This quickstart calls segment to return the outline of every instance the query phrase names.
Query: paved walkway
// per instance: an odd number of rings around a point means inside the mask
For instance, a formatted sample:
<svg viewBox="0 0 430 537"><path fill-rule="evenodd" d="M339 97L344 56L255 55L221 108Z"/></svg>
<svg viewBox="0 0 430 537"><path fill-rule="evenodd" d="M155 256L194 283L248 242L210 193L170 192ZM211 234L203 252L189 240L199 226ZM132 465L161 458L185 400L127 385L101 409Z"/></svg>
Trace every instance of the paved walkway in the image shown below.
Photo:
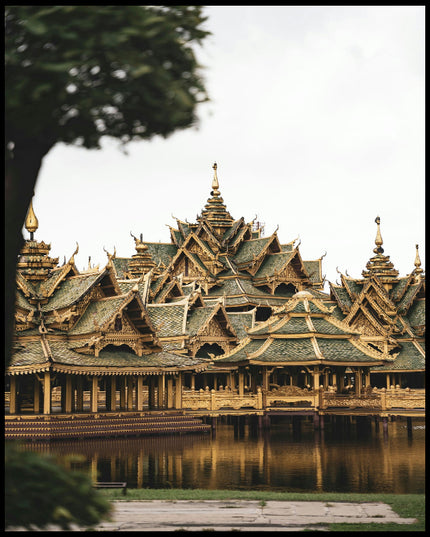
<svg viewBox="0 0 430 537"><path fill-rule="evenodd" d="M162 501L155 500L149 501L114 502L114 509L113 521L100 523L95 529L109 531L173 531L177 530L200 531L204 530L227 531L235 530L250 531L294 531L308 529L326 530L329 523L345 522L350 523L376 523L393 522L404 524L416 522L414 518L402 518L393 511L388 504L373 502L360 503L346 502L294 501L267 501L263 506L260 501L238 500L220 501L216 500L196 501Z"/></svg>
<svg viewBox="0 0 430 537"><path fill-rule="evenodd" d="M406 525L417 521L412 518L402 518L393 511L389 505L377 502L356 503L350 502L292 501L266 501L263 506L260 501L240 500L230 500L226 501L212 500L199 501L187 500L169 501L154 500L150 501L113 501L114 510L111 522L104 522L95 527L95 531L142 531L146 532L187 530L192 531L212 530L217 531L297 531L309 529L323 531L328 531L328 524L341 522L352 523L383 523L392 522ZM27 531L22 528L9 528L5 531ZM87 529L74 526L71 531L84 531ZM52 526L43 531L58 531L58 527Z"/></svg>

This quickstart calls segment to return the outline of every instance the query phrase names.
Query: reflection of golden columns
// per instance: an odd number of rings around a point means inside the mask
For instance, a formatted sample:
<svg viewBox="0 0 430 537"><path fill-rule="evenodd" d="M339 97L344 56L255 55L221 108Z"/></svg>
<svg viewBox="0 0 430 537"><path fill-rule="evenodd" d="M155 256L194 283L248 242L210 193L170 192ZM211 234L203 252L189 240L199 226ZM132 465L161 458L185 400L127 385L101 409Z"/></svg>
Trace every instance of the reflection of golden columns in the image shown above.
<svg viewBox="0 0 430 537"><path fill-rule="evenodd" d="M139 451L137 459L137 488L142 488L143 484L143 450L139 450Z"/></svg>
<svg viewBox="0 0 430 537"><path fill-rule="evenodd" d="M117 481L116 474L116 457L113 455L112 454L110 459L111 475L111 481Z"/></svg>
<svg viewBox="0 0 430 537"><path fill-rule="evenodd" d="M318 442L318 444L315 444L315 449L316 471L316 490L321 492L323 488L322 471L321 450L321 446Z"/></svg>
<svg viewBox="0 0 430 537"><path fill-rule="evenodd" d="M91 478L93 482L97 482L97 476L98 478L97 471L97 465L98 459L97 454L94 454L91 460Z"/></svg>

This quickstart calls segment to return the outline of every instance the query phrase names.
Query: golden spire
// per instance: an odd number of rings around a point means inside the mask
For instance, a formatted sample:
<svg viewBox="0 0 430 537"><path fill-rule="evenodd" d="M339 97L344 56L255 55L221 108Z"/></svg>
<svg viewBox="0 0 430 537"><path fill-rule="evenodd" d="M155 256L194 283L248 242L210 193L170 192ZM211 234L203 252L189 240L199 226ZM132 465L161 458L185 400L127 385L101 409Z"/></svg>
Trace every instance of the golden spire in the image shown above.
<svg viewBox="0 0 430 537"><path fill-rule="evenodd" d="M380 218L378 215L375 220L375 221L377 225L377 234L375 240L376 248L373 250L375 254L382 253L385 251L381 248L383 242L380 230Z"/></svg>
<svg viewBox="0 0 430 537"><path fill-rule="evenodd" d="M424 271L423 270L421 267L421 261L419 255L419 246L420 245L416 244L416 255L414 264L415 266L415 272L416 274L420 274Z"/></svg>
<svg viewBox="0 0 430 537"><path fill-rule="evenodd" d="M33 234L38 228L38 220L34 212L32 204L32 200L31 199L27 214L25 222L25 226L26 228L30 233L30 240L33 240Z"/></svg>
<svg viewBox="0 0 430 537"><path fill-rule="evenodd" d="M217 165L215 162L213 166L214 172L214 176L212 184L213 194L215 196L219 196L219 184L217 174Z"/></svg>

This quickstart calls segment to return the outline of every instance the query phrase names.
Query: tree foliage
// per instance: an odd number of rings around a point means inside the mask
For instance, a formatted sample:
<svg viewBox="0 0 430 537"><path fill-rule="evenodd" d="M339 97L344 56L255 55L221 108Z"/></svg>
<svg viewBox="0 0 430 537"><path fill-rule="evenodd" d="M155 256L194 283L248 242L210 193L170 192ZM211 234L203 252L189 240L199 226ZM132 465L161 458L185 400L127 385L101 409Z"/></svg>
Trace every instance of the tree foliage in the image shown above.
<svg viewBox="0 0 430 537"><path fill-rule="evenodd" d="M209 33L200 28L204 20L201 6L100 6L7 6L5 22L6 141L9 149L30 139L51 146L57 142L76 143L88 148L98 148L101 136L108 135L127 142L133 139L148 139L157 134L167 136L177 129L188 127L196 122L196 104L208 99L193 48Z"/></svg>
<svg viewBox="0 0 430 537"><path fill-rule="evenodd" d="M110 505L106 498L93 488L91 480L87 475L80 472L67 471L59 465L49 456L23 451L14 445L6 445L5 454L5 527L24 527L28 529L38 528L42 529L51 524L58 526L65 530L70 528L72 523L82 526L90 526L98 523L100 519L108 517L110 512Z"/></svg>

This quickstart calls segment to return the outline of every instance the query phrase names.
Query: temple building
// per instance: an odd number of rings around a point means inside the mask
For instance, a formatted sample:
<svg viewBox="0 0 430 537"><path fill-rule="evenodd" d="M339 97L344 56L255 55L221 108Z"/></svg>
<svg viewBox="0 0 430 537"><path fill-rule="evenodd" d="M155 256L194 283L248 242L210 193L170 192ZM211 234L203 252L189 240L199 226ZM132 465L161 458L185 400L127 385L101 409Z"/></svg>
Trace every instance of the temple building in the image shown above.
<svg viewBox="0 0 430 537"><path fill-rule="evenodd" d="M371 369L372 382L375 386L423 388L425 381L425 282L417 245L416 246L415 267L409 275L401 277L388 256L384 255L383 242L380 229L380 219L378 216L375 221L377 225L374 253L362 273L363 279L354 279L341 274L341 285L330 284L330 295L338 307L338 315L348 326L359 331L365 341L382 355L388 353L393 359L385 364Z"/></svg>
<svg viewBox="0 0 430 537"><path fill-rule="evenodd" d="M303 260L296 239L282 245L276 231L265 238L257 224L232 217L221 196L216 164L214 164L211 194L195 223L177 220L168 243L150 243L133 235L135 251L129 258L107 252L107 265L79 271L74 261L79 248L60 266L49 254L51 245L33 239L39 225L31 204L24 224L29 234L17 262L15 333L12 361L6 371L7 408L10 415L23 414L137 412L206 407L253 404L259 411L290 395L298 401L309 400L316 411L321 403L320 392L363 396L374 388L420 388L424 387L425 281L417 246L414 271L402 278L383 251L379 217L374 252L359 280L341 274L341 284L330 284L330 293L325 293L321 258ZM207 390L224 390L217 398Z"/></svg>

